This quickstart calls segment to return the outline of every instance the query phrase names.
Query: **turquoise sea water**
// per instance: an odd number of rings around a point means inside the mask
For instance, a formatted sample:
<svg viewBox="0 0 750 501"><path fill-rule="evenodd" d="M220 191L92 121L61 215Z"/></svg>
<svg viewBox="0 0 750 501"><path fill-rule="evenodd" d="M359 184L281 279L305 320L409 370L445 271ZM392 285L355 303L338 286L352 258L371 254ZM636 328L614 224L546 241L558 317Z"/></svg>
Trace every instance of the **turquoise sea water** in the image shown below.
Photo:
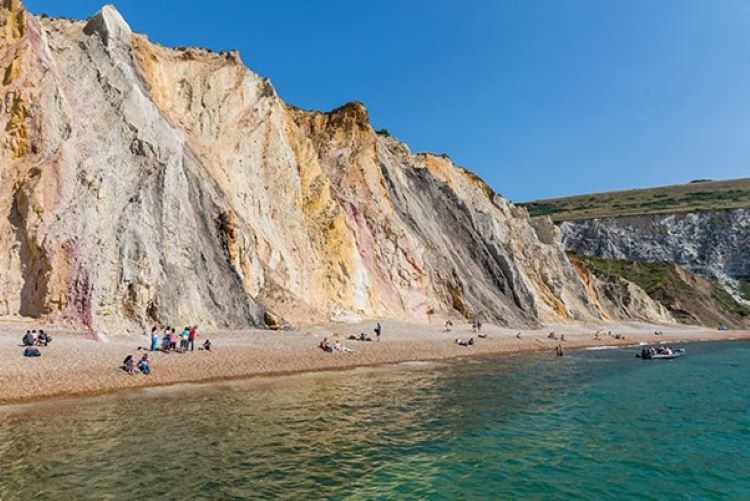
<svg viewBox="0 0 750 501"><path fill-rule="evenodd" d="M687 344L688 356L672 361L641 361L634 358L635 350L570 351L562 360L545 353L387 368L120 394L96 399L0 409L0 499L161 499L271 497L297 498L470 499L750 499L750 342Z"/></svg>

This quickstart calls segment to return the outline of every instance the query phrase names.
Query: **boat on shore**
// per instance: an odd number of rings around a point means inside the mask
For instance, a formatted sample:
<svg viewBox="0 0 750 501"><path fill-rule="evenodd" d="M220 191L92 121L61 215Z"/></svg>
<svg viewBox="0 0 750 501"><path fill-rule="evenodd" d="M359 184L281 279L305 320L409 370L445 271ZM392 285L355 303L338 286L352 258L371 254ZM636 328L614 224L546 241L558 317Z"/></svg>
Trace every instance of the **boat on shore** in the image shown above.
<svg viewBox="0 0 750 501"><path fill-rule="evenodd" d="M670 347L661 347L657 348L651 347L644 347L640 353L636 354L636 357L645 360L669 360L681 357L685 355L686 351L685 349L674 349Z"/></svg>

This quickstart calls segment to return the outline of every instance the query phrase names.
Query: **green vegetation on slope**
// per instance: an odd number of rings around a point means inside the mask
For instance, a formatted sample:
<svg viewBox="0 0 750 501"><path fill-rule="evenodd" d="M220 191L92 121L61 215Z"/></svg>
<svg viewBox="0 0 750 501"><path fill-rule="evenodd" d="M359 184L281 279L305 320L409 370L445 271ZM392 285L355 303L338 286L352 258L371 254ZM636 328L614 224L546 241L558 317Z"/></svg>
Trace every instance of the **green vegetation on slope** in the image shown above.
<svg viewBox="0 0 750 501"><path fill-rule="evenodd" d="M685 270L672 263L664 262L647 262L627 260L610 260L570 253L572 257L583 262L593 271L613 277L621 277L638 285L653 299L664 305L678 321L685 323L695 323L712 326L722 323L736 327L743 327L750 323L750 308L738 302L716 283Z"/></svg>
<svg viewBox="0 0 750 501"><path fill-rule="evenodd" d="M740 281L739 288L739 293L742 298L748 301L750 301L750 282Z"/></svg>
<svg viewBox="0 0 750 501"><path fill-rule="evenodd" d="M736 208L750 208L750 178L722 181L698 181L687 184L643 189L591 194L554 199L541 200L519 204L527 208L531 216L549 215L554 221L611 217L619 217L661 213L684 212Z"/></svg>

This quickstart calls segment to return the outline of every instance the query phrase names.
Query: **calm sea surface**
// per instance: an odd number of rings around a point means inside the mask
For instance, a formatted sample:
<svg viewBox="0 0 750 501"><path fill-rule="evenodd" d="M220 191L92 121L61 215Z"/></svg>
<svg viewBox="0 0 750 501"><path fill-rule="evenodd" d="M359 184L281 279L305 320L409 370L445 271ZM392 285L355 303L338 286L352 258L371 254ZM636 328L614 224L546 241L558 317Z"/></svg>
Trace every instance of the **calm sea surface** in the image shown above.
<svg viewBox="0 0 750 501"><path fill-rule="evenodd" d="M571 352L561 360L546 353L386 368L120 394L102 398L0 409L0 499L162 499L270 497L296 498L471 499L508 498L561 499L750 499L750 342L687 344L688 356L672 361L639 361L632 349Z"/></svg>

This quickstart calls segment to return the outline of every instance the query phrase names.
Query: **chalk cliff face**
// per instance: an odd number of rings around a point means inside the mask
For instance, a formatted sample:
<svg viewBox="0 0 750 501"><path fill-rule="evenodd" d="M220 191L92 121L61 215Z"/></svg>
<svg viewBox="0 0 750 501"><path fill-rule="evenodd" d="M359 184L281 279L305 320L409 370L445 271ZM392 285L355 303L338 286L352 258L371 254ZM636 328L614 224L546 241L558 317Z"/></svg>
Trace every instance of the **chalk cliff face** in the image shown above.
<svg viewBox="0 0 750 501"><path fill-rule="evenodd" d="M543 320L600 319L603 315L564 253L555 227L533 228L525 212L493 192L482 180L441 156L411 153L403 143L373 131L363 105L354 102L325 114L286 106L269 82L245 68L236 52L214 53L199 49L165 49L132 32L115 8L107 7L85 22L31 16L17 0L0 0L0 60L3 75L0 113L0 249L0 315L21 315L67 321L106 331L137 328L152 323L238 327L384 316L418 320L477 317L501 323L531 325Z"/></svg>
<svg viewBox="0 0 750 501"><path fill-rule="evenodd" d="M715 280L737 299L741 300L738 290L740 282L750 283L750 209L730 209L687 213L649 215L633 217L564 221L560 225L566 249L577 253L609 259L627 259L643 261L661 261L675 263L695 273Z"/></svg>

